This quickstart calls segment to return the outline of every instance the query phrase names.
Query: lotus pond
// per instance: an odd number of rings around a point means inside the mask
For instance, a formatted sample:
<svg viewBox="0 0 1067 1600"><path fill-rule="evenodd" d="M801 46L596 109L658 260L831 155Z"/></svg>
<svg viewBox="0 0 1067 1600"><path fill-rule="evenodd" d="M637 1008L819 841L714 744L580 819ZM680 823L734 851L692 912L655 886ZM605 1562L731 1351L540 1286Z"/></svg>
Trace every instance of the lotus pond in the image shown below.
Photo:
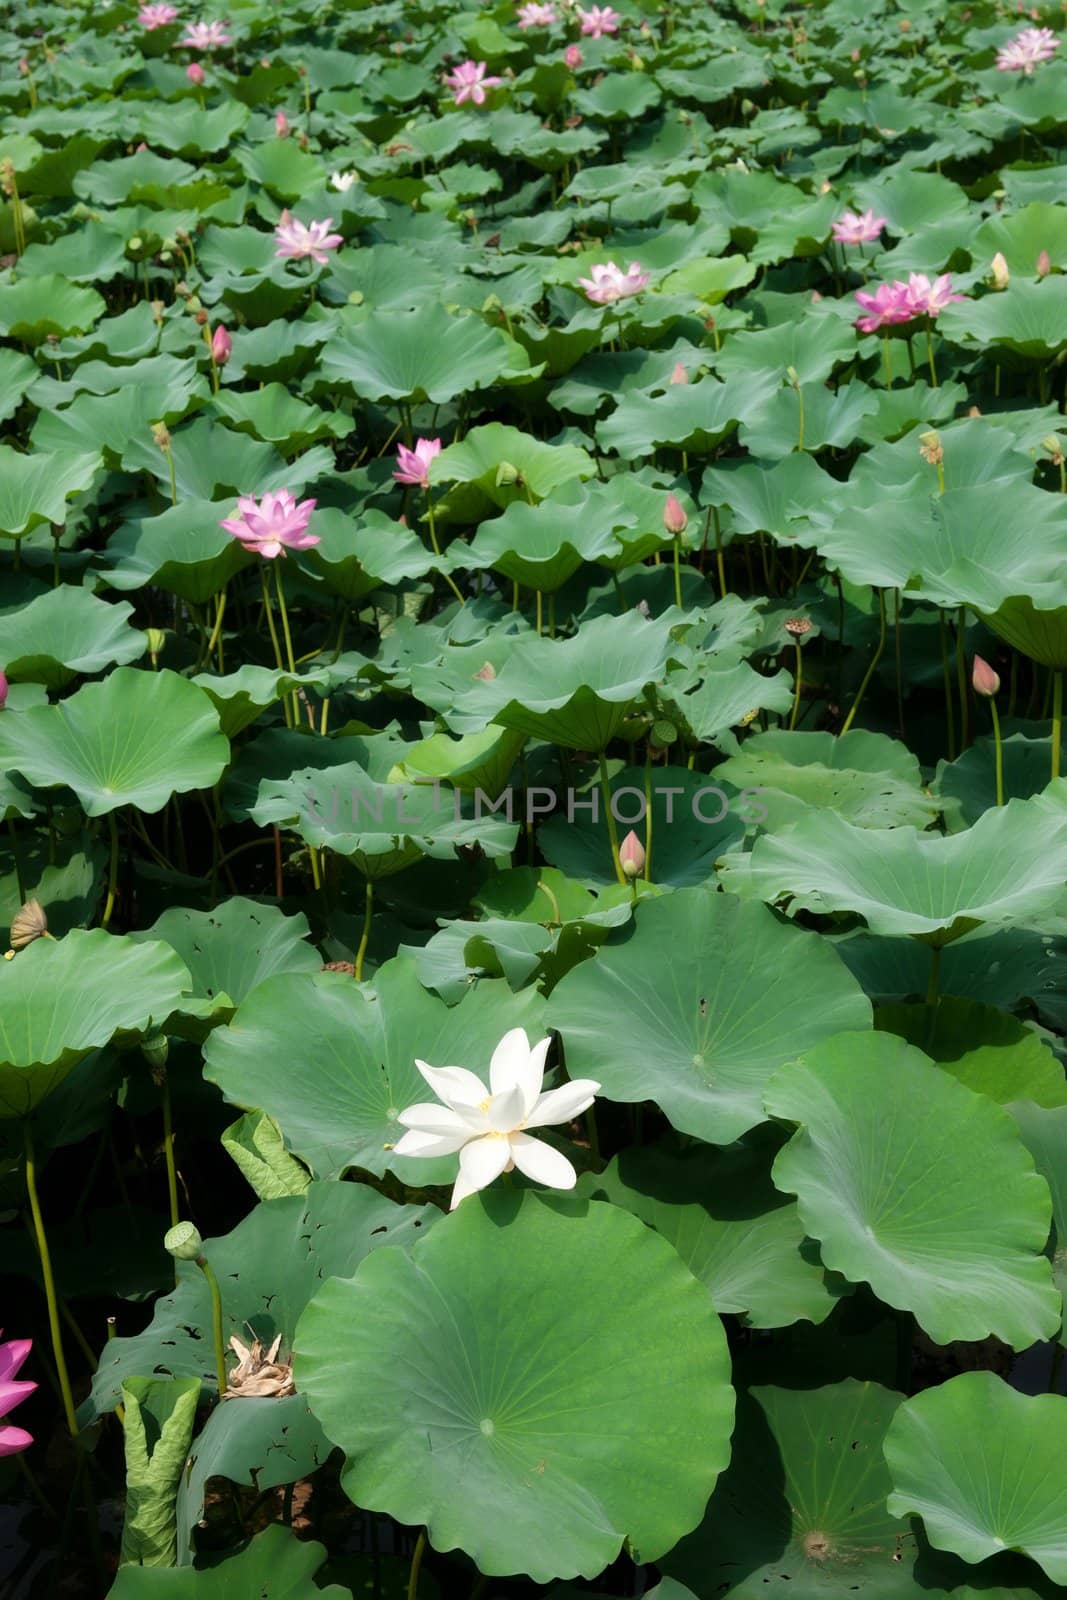
<svg viewBox="0 0 1067 1600"><path fill-rule="evenodd" d="M1067 775L1060 777L1067 640L1067 51L1062 7L939 0L619 0L619 6L420 0L65 5L23 0L0 27L0 1235L0 1586L16 1600L113 1595L119 1600L521 1600L526 1597L1048 1600L1067 1593L1067 1405L1063 1375L1067 1210Z"/></svg>

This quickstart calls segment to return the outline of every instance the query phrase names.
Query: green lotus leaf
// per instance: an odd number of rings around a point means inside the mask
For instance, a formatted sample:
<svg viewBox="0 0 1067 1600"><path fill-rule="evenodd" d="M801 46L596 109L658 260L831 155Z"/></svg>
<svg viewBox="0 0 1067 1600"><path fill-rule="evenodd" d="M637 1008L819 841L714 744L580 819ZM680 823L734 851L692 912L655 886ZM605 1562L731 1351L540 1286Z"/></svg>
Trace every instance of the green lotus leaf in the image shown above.
<svg viewBox="0 0 1067 1600"><path fill-rule="evenodd" d="M367 737L362 734L336 735L324 740L309 729L270 727L238 747L238 753L227 775L222 795L224 811L234 821L247 821L258 799L259 789L264 780L284 783L295 771L311 766L330 768L355 760L376 779L386 780L393 764L408 746L393 730Z"/></svg>
<svg viewBox="0 0 1067 1600"><path fill-rule="evenodd" d="M385 1244L407 1246L430 1228L440 1213L428 1206L397 1205L364 1185L313 1182L304 1194L261 1202L225 1237L205 1239L203 1250L218 1278L222 1300L224 1341L234 1333L247 1344L250 1333L268 1347L280 1333L285 1355L291 1353L299 1315L326 1277L349 1277L366 1254ZM194 1262L178 1262L175 1290L156 1302L150 1324L142 1333L110 1340L99 1364L90 1395L81 1409L85 1424L108 1412L119 1399L121 1382L131 1374L150 1372L198 1378L208 1390L217 1386L211 1331L211 1299L206 1281ZM252 1402L248 1396L226 1403L240 1409Z"/></svg>
<svg viewBox="0 0 1067 1600"><path fill-rule="evenodd" d="M692 1273L707 1286L718 1312L741 1314L749 1327L778 1328L802 1319L812 1323L824 1322L846 1284L822 1269L815 1244L805 1237L795 1208L770 1184L768 1149L754 1139L714 1153L703 1150L678 1157L654 1148L631 1149L614 1158L602 1174L583 1173L577 1190L590 1199L605 1199L633 1213L671 1242Z"/></svg>
<svg viewBox="0 0 1067 1600"><path fill-rule="evenodd" d="M854 728L839 738L829 733L775 729L747 736L739 752L715 768L716 781L725 780L738 789L759 789L759 804L768 813L763 825L773 831L797 821L808 808L827 809L858 827L884 828L908 824L921 829L934 820L940 808L938 802L924 793L918 759L904 745L882 734Z"/></svg>
<svg viewBox="0 0 1067 1600"><path fill-rule="evenodd" d="M125 602L103 602L86 590L65 585L45 593L27 605L2 617L6 673L11 681L31 680L44 683L49 689L58 689L69 683L77 673L95 673L114 663L129 664L144 653L147 643L145 634L127 625L134 608Z"/></svg>
<svg viewBox="0 0 1067 1600"><path fill-rule="evenodd" d="M655 395L637 391L624 395L615 411L595 429L601 447L626 459L651 457L657 449L668 445L678 449L709 451L737 429L738 423L761 413L782 379L760 373L743 372L722 382L708 376L697 383L674 385Z"/></svg>
<svg viewBox="0 0 1067 1600"><path fill-rule="evenodd" d="M11 960L0 963L0 1117L25 1117L91 1052L118 1035L137 1037L162 1022L192 985L189 972L174 951L157 942L141 943L97 929L90 931L74 929L63 938L35 940Z"/></svg>
<svg viewBox="0 0 1067 1600"><path fill-rule="evenodd" d="M528 493L541 500L570 480L593 477L595 469L591 456L574 444L550 446L511 426L493 422L471 430L464 439L445 448L430 467L433 484L450 483L465 486L459 494L490 506L505 508L516 501L526 501ZM450 502L458 498L456 489L447 498Z"/></svg>
<svg viewBox="0 0 1067 1600"><path fill-rule="evenodd" d="M719 258L709 257L688 261L663 279L659 287L667 294L692 294L707 305L717 305L733 290L750 282L756 274L756 267L740 255Z"/></svg>
<svg viewBox="0 0 1067 1600"><path fill-rule="evenodd" d="M321 543L302 554L302 566L323 579L328 589L346 601L355 601L383 584L398 584L437 570L447 569L449 556L439 559L414 531L377 510L367 509L358 520L333 507L322 507L315 512L315 532Z"/></svg>
<svg viewBox="0 0 1067 1600"><path fill-rule="evenodd" d="M941 997L932 1018L929 1006L917 1004L882 1005L875 1010L875 1027L899 1036L921 1049L968 1088L987 1095L1001 1105L1024 1098L1042 1107L1067 1106L1067 1090L1062 1067L1048 1045L1033 1030L1011 1014L978 1001L947 994Z"/></svg>
<svg viewBox="0 0 1067 1600"><path fill-rule="evenodd" d="M823 1262L853 1282L868 1281L884 1302L911 1312L936 1344L995 1336L1019 1350L1058 1331L1062 1309L1044 1250L1051 1215L1047 1183L1037 1173L1009 1113L936 1067L921 1051L886 1033L848 1034L818 1044L774 1076L764 1095L768 1114L800 1127L776 1159L771 1173L778 1188L797 1197L802 1225L820 1243Z"/></svg>
<svg viewBox="0 0 1067 1600"><path fill-rule="evenodd" d="M1026 1097L1015 1101L1009 1108L1038 1171L1048 1183L1052 1201L1053 1227L1047 1248L1052 1264L1053 1277L1061 1294L1067 1294L1067 1251L1064 1246L1067 1236L1067 1109L1060 1103L1048 1108L1032 1092L1026 1092ZM1062 1326L1059 1335L1060 1345L1067 1345L1067 1332Z"/></svg>
<svg viewBox="0 0 1067 1600"><path fill-rule="evenodd" d="M158 515L124 525L111 537L106 553L112 564L106 578L113 587L126 592L152 585L199 605L217 595L236 573L252 563L253 557L220 525L222 517L233 512L233 502L195 499L184 499Z"/></svg>
<svg viewBox="0 0 1067 1600"><path fill-rule="evenodd" d="M469 549L463 549L458 558L465 570L488 566L514 582L539 591L554 593L576 573L584 561L595 560L618 549L613 534L584 523L574 513L572 521L553 500L534 505L515 500L502 515L483 523ZM450 553L456 558L456 546Z"/></svg>
<svg viewBox="0 0 1067 1600"><path fill-rule="evenodd" d="M990 1372L966 1372L902 1403L886 1435L885 1454L893 1486L887 1506L895 1516L920 1515L932 1544L974 1562L1010 1549L1029 1555L1056 1583L1067 1583L1067 1492L1060 1466L1067 1443L1067 1401L1059 1394L1031 1396L1018 1393Z"/></svg>
<svg viewBox="0 0 1067 1600"><path fill-rule="evenodd" d="M331 449L319 444L289 463L270 445L198 417L172 434L169 456L173 463L179 499L214 499L229 492L235 496L244 493L248 483L255 483L257 494L286 487L296 494L335 464ZM149 431L133 439L123 454L122 465L129 471L145 471L157 480L163 493L170 496L170 465Z"/></svg>
<svg viewBox="0 0 1067 1600"><path fill-rule="evenodd" d="M940 761L932 786L934 793L946 798L946 818L954 828L970 826L988 809L996 804L996 748L994 738L988 736L976 738L971 746L953 761ZM1041 793L1048 783L1051 749L1051 739L1035 739L1020 733L1005 737L1001 743L1002 774L1005 798L1028 799ZM955 805L959 807L958 820L954 820Z"/></svg>
<svg viewBox="0 0 1067 1600"><path fill-rule="evenodd" d="M792 367L802 385L819 384L829 378L835 366L855 359L856 341L853 329L830 313L806 317L782 326L753 330L741 330L730 335L715 362L716 371L722 376L765 373L779 385L786 379L788 369Z"/></svg>
<svg viewBox="0 0 1067 1600"><path fill-rule="evenodd" d="M378 1253L348 1281L325 1284L300 1321L296 1378L328 1434L347 1454L342 1483L355 1503L426 1527L434 1548L462 1548L489 1574L527 1573L535 1580L596 1575L618 1555L624 1540L637 1558L656 1560L696 1523L717 1476L726 1464L734 1409L725 1336L707 1294L668 1243L616 1207L572 1200L552 1203L533 1193L473 1196L407 1254L396 1249Z"/></svg>
<svg viewBox="0 0 1067 1600"><path fill-rule="evenodd" d="M240 431L281 447L284 455L296 454L320 438L344 438L354 427L353 419L340 412L328 412L299 400L282 383L271 383L250 393L222 389L212 400L212 409Z"/></svg>
<svg viewBox="0 0 1067 1600"><path fill-rule="evenodd" d="M311 671L295 674L246 663L235 671L221 676L205 672L198 674L191 680L206 692L218 710L222 732L230 740L255 721L263 710L294 691L311 687L321 690L329 684L328 674Z"/></svg>
<svg viewBox="0 0 1067 1600"><path fill-rule="evenodd" d="M43 787L66 786L74 791L88 816L102 816L128 803L147 813L158 812L172 795L213 786L229 761L229 743L219 731L218 714L205 692L172 671L153 673L120 666L102 682L87 684L62 703L5 715L0 723L0 764L18 771L33 784Z"/></svg>
<svg viewBox="0 0 1067 1600"><path fill-rule="evenodd" d="M773 710L784 715L792 705L793 690L789 673L781 670L772 676L759 673L748 662L736 660L728 650L718 657L707 658L697 651L697 666L673 673L657 691L657 700L665 715L684 731L694 744L715 743L732 729L745 725L757 710Z"/></svg>
<svg viewBox="0 0 1067 1600"><path fill-rule="evenodd" d="M326 183L326 169L319 159L301 148L293 138L270 140L257 146L240 149L236 153L236 158L247 176L283 201L293 201L322 191Z"/></svg>
<svg viewBox="0 0 1067 1600"><path fill-rule="evenodd" d="M110 456L121 459L134 438L150 436L153 425L161 421L172 427L194 406L208 398L208 382L190 360L164 380L123 388L125 367L111 368L116 389L101 394L80 392L60 410L40 412L31 432L31 442L38 448L58 455L104 449Z"/></svg>
<svg viewBox="0 0 1067 1600"><path fill-rule="evenodd" d="M307 1169L286 1150L281 1132L274 1120L260 1110L247 1112L223 1132L219 1140L261 1201L305 1194L311 1182Z"/></svg>
<svg viewBox="0 0 1067 1600"><path fill-rule="evenodd" d="M865 421L878 408L878 398L874 390L855 379L834 391L820 383L803 384L799 393L791 387L778 386L753 413L742 419L739 440L752 455L768 461L782 460L801 447L810 451L849 446L859 437Z"/></svg>
<svg viewBox="0 0 1067 1600"><path fill-rule="evenodd" d="M833 952L820 938L779 921L771 912L704 889L683 889L638 905L633 925L560 981L549 999L548 1020L562 1035L570 1076L596 1078L608 1099L633 1103L653 1099L679 1131L724 1146L767 1119L762 1095L775 1069L844 1029L864 1029L870 1017L869 1002ZM625 1016L625 1031L620 1037L603 1027L604 1017Z"/></svg>
<svg viewBox="0 0 1067 1600"><path fill-rule="evenodd" d="M1067 813L1061 802L1013 800L984 814L969 830L950 836L922 833L911 827L877 830L858 827L831 812L810 813L784 832L757 839L750 856L725 858L720 870L729 889L774 903L787 902L791 915L802 909L824 915L847 911L863 916L872 933L918 937L939 948L980 924L1001 925L1031 920L1058 900L1067 871Z"/></svg>
<svg viewBox="0 0 1067 1600"><path fill-rule="evenodd" d="M67 514L66 503L70 495L84 492L90 487L100 463L99 453L53 454L45 452L20 453L6 445L0 445L0 536L21 537L41 523L65 524Z"/></svg>
<svg viewBox="0 0 1067 1600"><path fill-rule="evenodd" d="M26 354L10 349L2 349L0 353L0 389L2 393L0 400L0 420L7 420L15 413L25 393L40 375L38 365Z"/></svg>
<svg viewBox="0 0 1067 1600"><path fill-rule="evenodd" d="M1067 312L1067 282L1061 274L1035 282L1016 278L1002 291L948 306L939 320L939 330L946 337L965 346L993 347L999 352L1008 352L1029 362L1045 362L1059 354L1067 344L1063 323Z"/></svg>
<svg viewBox="0 0 1067 1600"><path fill-rule="evenodd" d="M526 740L525 735L510 729L502 729L491 725L482 732L454 738L444 733L435 734L407 749L402 759L389 774L388 782L417 782L422 779L444 779L455 789L468 794L480 791L492 800L499 797Z"/></svg>
<svg viewBox="0 0 1067 1600"><path fill-rule="evenodd" d="M50 336L87 332L105 312L106 302L95 289L77 285L56 274L43 274L0 285L0 334L38 346Z"/></svg>
<svg viewBox="0 0 1067 1600"><path fill-rule="evenodd" d="M336 972L279 974L258 987L238 1010L230 1027L215 1030L205 1048L205 1074L233 1104L261 1108L278 1122L289 1148L321 1178L337 1177L352 1166L380 1175L390 1169L411 1184L452 1182L456 1168L455 1157L424 1159L392 1156L391 1149L403 1131L397 1119L399 1111L425 1098L425 1085L415 1066L416 1056L433 1064L463 1063L483 1073L496 1044L511 1027L524 1027L533 1038L541 1027L543 1000L532 990L514 996L503 982L484 982L469 991L460 1005L450 1008L420 985L411 962L397 959L380 967L371 987Z"/></svg>
<svg viewBox="0 0 1067 1600"><path fill-rule="evenodd" d="M177 1552L176 1497L194 1428L200 1387L196 1379L164 1379L133 1376L122 1383L122 1394L126 1476L126 1498L120 1564L151 1568L173 1568Z"/></svg>
<svg viewBox="0 0 1067 1600"><path fill-rule="evenodd" d="M529 364L524 351L476 315L450 316L442 306L429 304L413 312L377 312L373 319L351 328L330 342L322 356L321 369L333 386L344 385L361 398L369 400L444 403L469 390L485 388Z"/></svg>
<svg viewBox="0 0 1067 1600"><path fill-rule="evenodd" d="M320 955L307 941L309 929L304 915L287 916L280 909L235 895L208 913L175 907L165 911L148 931L131 935L135 940L157 940L170 945L185 963L192 976L194 994L211 999L228 998L231 1008L241 1004L260 983L279 972L318 972L323 967Z"/></svg>
<svg viewBox="0 0 1067 1600"><path fill-rule="evenodd" d="M296 1537L290 1529L274 1523L255 1536L242 1552L204 1569L122 1566L109 1593L116 1600L227 1600L235 1594L254 1595L260 1600L350 1600L350 1590L339 1585L319 1586L313 1577L328 1555L324 1544Z"/></svg>
<svg viewBox="0 0 1067 1600"><path fill-rule="evenodd" d="M1035 279L1037 262L1042 251L1047 252L1052 265L1062 271L1067 265L1067 206L1035 201L1013 212L995 214L985 221L974 237L972 251L976 267L986 266L998 252L1004 256L1010 273L1025 279Z"/></svg>

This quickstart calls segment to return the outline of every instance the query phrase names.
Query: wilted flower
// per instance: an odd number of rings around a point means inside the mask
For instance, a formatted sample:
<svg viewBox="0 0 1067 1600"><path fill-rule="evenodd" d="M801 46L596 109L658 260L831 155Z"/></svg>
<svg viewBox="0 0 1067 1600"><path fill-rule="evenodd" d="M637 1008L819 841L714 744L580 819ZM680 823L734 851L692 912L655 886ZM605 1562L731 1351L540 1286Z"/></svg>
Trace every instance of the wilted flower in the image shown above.
<svg viewBox="0 0 1067 1600"><path fill-rule="evenodd" d="M37 899L31 899L21 906L12 919L9 933L11 952L20 951L41 938L50 938L46 913Z"/></svg>
<svg viewBox="0 0 1067 1600"><path fill-rule="evenodd" d="M528 3L519 5L517 13L517 25L522 30L537 27L548 27L556 22L556 14L554 8L551 4L541 4L534 0L528 0Z"/></svg>
<svg viewBox="0 0 1067 1600"><path fill-rule="evenodd" d="M872 208L861 214L846 210L840 218L832 225L832 236L835 241L847 244L856 244L876 240L887 224L886 217L876 217Z"/></svg>
<svg viewBox="0 0 1067 1600"><path fill-rule="evenodd" d="M332 223L332 217L306 224L292 217L289 211L284 209L274 232L278 243L274 256L294 259L309 258L321 265L327 264L329 258L328 253L343 243L343 235L328 233Z"/></svg>
<svg viewBox="0 0 1067 1600"><path fill-rule="evenodd" d="M856 291L854 297L859 304L868 314L858 319L856 325L859 330L865 333L875 332L885 326L897 324L910 320L913 314L907 299L907 286L896 282L880 284L874 292Z"/></svg>
<svg viewBox="0 0 1067 1600"><path fill-rule="evenodd" d="M625 274L613 261L603 264L596 264L591 269L591 278L578 278L578 283L584 289L588 300L598 304L609 304L637 294L645 288L650 280L650 273L642 272L637 263L632 263Z"/></svg>
<svg viewBox="0 0 1067 1600"><path fill-rule="evenodd" d="M1000 677L990 665L982 658L976 654L973 661L972 678L972 684L975 691L978 695L988 698L994 697L999 691L1001 683Z"/></svg>
<svg viewBox="0 0 1067 1600"><path fill-rule="evenodd" d="M220 21L190 23L187 27L186 33L179 43L183 46L205 51L213 50L231 42L231 37L225 30L225 24Z"/></svg>
<svg viewBox="0 0 1067 1600"><path fill-rule="evenodd" d="M622 18L611 6L600 6L594 5L587 12L578 5L577 14L580 20L580 30L582 35L598 38L605 34L612 35L618 31Z"/></svg>
<svg viewBox="0 0 1067 1600"><path fill-rule="evenodd" d="M1064 441L1056 434L1051 434L1041 441L1041 448L1045 455L1054 466L1060 467L1064 465L1065 459ZM0 698L0 707L2 707L2 698Z"/></svg>
<svg viewBox="0 0 1067 1600"><path fill-rule="evenodd" d="M997 51L996 68L1001 71L1020 71L1029 76L1036 65L1054 56L1059 47L1060 41L1050 28L1025 28Z"/></svg>
<svg viewBox="0 0 1067 1600"><path fill-rule="evenodd" d="M582 65L583 61L582 52L577 44L571 44L566 49L564 53L564 61L566 66L571 70L575 70Z"/></svg>
<svg viewBox="0 0 1067 1600"><path fill-rule="evenodd" d="M944 459L944 450L940 435L936 430L931 430L919 435L919 453L922 459L931 465L940 466Z"/></svg>
<svg viewBox="0 0 1067 1600"><path fill-rule="evenodd" d="M489 1089L475 1074L461 1067L434 1068L417 1059L415 1065L442 1104L419 1103L401 1112L398 1119L408 1130L394 1147L396 1155L430 1158L459 1152L460 1168L451 1199L452 1210L472 1192L488 1186L502 1173L516 1168L539 1184L569 1190L576 1182L576 1173L569 1160L553 1148L531 1137L527 1130L571 1121L590 1106L601 1085L594 1080L580 1079L543 1093L544 1064L551 1041L546 1037L531 1048L525 1029L517 1028L506 1033L491 1056Z"/></svg>
<svg viewBox="0 0 1067 1600"><path fill-rule="evenodd" d="M169 451L171 446L171 436L169 430L164 422L160 421L151 425L151 430L154 441L161 450L165 453Z"/></svg>
<svg viewBox="0 0 1067 1600"><path fill-rule="evenodd" d="M1052 266L1051 258L1049 252L1044 248L1038 256L1035 268L1036 273L1038 277L1045 277L1050 274Z"/></svg>
<svg viewBox="0 0 1067 1600"><path fill-rule="evenodd" d="M288 136L290 132L290 125L286 114L284 110L280 109L275 113L275 127L276 135L283 138Z"/></svg>
<svg viewBox="0 0 1067 1600"><path fill-rule="evenodd" d="M241 1398L281 1397L295 1393L291 1362L278 1360L282 1337L279 1333L266 1351L258 1338L254 1338L250 1348L233 1334L228 1343L238 1358L238 1366L228 1374L224 1399Z"/></svg>
<svg viewBox="0 0 1067 1600"><path fill-rule="evenodd" d="M17 1381L17 1376L32 1348L32 1339L6 1341L0 1344L0 1418L6 1417L18 1405L37 1389L36 1381ZM0 1456L13 1455L27 1448L33 1441L32 1435L15 1425L0 1422Z"/></svg>
<svg viewBox="0 0 1067 1600"><path fill-rule="evenodd" d="M359 180L359 174L354 169L342 172L333 172L330 176L331 187L340 192L345 193Z"/></svg>
<svg viewBox="0 0 1067 1600"><path fill-rule="evenodd" d="M179 13L177 7L166 3L142 4L137 16L137 20L147 32L169 25L176 19Z"/></svg>
<svg viewBox="0 0 1067 1600"><path fill-rule="evenodd" d="M205 80L205 72L203 67L199 63L193 62L188 65L186 69L187 79L196 86L202 85Z"/></svg>
<svg viewBox="0 0 1067 1600"><path fill-rule="evenodd" d="M680 361L675 363L670 379L671 385L680 384L688 384L689 380L686 370L683 364Z"/></svg>
<svg viewBox="0 0 1067 1600"><path fill-rule="evenodd" d="M254 496L241 496L238 501L238 517L222 520L221 525L251 551L269 559L283 555L285 548L302 549L313 547L320 542L320 537L307 532L311 514L317 504L314 498L297 503L293 494L285 489L275 492L266 492L258 504Z"/></svg>
<svg viewBox="0 0 1067 1600"><path fill-rule="evenodd" d="M990 269L995 289L1005 289L1010 281L1010 273L1006 259L1001 252L997 252L992 259Z"/></svg>
<svg viewBox="0 0 1067 1600"><path fill-rule="evenodd" d="M212 358L216 366L222 366L227 362L232 352L232 339L226 328L220 324L214 329L211 339L211 350Z"/></svg>
<svg viewBox="0 0 1067 1600"><path fill-rule="evenodd" d="M647 854L635 831L631 829L621 843L619 850L620 865L625 876L632 879L638 877L644 869Z"/></svg>
<svg viewBox="0 0 1067 1600"><path fill-rule="evenodd" d="M673 492L668 494L663 511L663 524L666 531L673 537L678 537L685 531L688 524L687 514L679 501Z"/></svg>
<svg viewBox="0 0 1067 1600"><path fill-rule="evenodd" d="M430 463L440 453L442 446L441 439L418 439L413 450L401 444L397 448L398 469L394 471L393 476L398 482L428 489Z"/></svg>
<svg viewBox="0 0 1067 1600"><path fill-rule="evenodd" d="M445 77L445 84L454 91L454 103L458 106L468 100L477 105L483 104L487 98L485 92L488 88L497 86L504 80L495 76L486 76L487 62L476 62L469 59L461 64Z"/></svg>

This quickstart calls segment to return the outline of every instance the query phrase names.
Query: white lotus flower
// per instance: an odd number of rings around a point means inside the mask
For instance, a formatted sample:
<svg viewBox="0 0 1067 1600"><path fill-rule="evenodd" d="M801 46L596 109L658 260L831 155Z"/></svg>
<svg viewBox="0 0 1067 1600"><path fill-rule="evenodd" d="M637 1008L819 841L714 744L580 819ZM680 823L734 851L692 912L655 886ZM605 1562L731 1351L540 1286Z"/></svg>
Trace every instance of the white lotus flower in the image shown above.
<svg viewBox="0 0 1067 1600"><path fill-rule="evenodd" d="M501 1173L517 1168L530 1179L552 1188L569 1189L576 1184L576 1172L569 1160L555 1149L529 1136L529 1129L571 1121L590 1106L601 1084L589 1079L578 1079L543 1093L544 1064L551 1039L546 1037L531 1048L525 1029L509 1030L494 1050L490 1064L490 1088L470 1070L454 1066L435 1068L418 1059L414 1064L442 1104L419 1103L401 1112L398 1119L407 1130L395 1147L395 1154L429 1158L459 1152L460 1170L452 1193L451 1210L470 1194L491 1184Z"/></svg>
<svg viewBox="0 0 1067 1600"><path fill-rule="evenodd" d="M339 172L333 172L330 176L331 187L340 192L347 192L358 180L359 174L354 170Z"/></svg>

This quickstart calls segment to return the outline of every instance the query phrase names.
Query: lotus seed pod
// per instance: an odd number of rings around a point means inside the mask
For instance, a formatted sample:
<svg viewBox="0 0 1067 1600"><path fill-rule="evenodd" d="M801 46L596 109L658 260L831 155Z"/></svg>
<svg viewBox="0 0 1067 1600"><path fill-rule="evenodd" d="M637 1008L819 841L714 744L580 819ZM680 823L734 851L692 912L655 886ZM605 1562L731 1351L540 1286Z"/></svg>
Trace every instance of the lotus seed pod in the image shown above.
<svg viewBox="0 0 1067 1600"><path fill-rule="evenodd" d="M976 693L987 698L992 698L999 692L1001 681L999 676L991 666L980 656L975 655L973 662L972 677L972 684Z"/></svg>
<svg viewBox="0 0 1067 1600"><path fill-rule="evenodd" d="M165 1034L157 1033L145 1039L141 1046L142 1053L152 1072L154 1077L162 1074L166 1067L169 1055L169 1042Z"/></svg>
<svg viewBox="0 0 1067 1600"><path fill-rule="evenodd" d="M164 1239L164 1248L176 1259L181 1260L196 1261L202 1253L203 1241L198 1229L190 1222L184 1220L168 1231Z"/></svg>

